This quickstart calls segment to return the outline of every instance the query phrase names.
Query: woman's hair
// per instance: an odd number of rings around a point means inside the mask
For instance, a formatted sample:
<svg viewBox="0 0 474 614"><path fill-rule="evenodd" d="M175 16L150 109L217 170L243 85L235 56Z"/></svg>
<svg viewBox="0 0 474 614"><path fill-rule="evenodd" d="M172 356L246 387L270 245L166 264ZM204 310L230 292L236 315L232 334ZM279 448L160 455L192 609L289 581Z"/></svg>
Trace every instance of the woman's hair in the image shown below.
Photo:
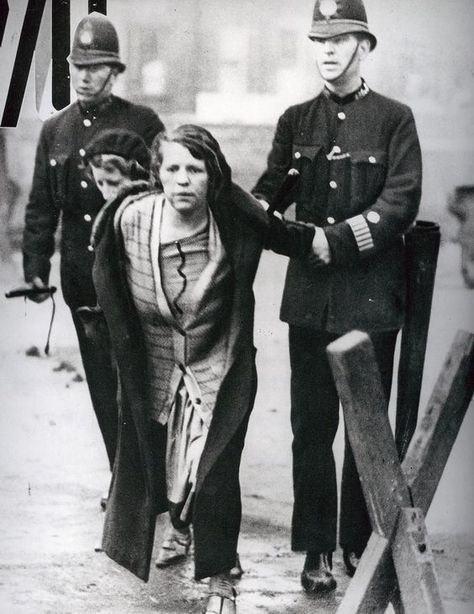
<svg viewBox="0 0 474 614"><path fill-rule="evenodd" d="M89 167L99 168L111 172L117 170L120 172L126 177L132 180L149 180L149 171L144 168L135 160L127 160L121 156L113 154L96 154L88 159L89 168L86 168L86 172L91 178L92 174Z"/></svg>
<svg viewBox="0 0 474 614"><path fill-rule="evenodd" d="M217 141L208 130L198 125L184 124L170 132L159 133L155 138L151 147L151 174L156 186L162 190L159 174L162 162L162 155L161 146L163 142L178 143L187 149L195 159L204 161L209 178L208 197L209 202L214 202L221 192L230 185L231 171Z"/></svg>
<svg viewBox="0 0 474 614"><path fill-rule="evenodd" d="M132 180L149 180L150 152L141 136L134 132L126 129L118 128L114 129L107 129L100 132L86 145L84 156L84 163L90 172L90 166L112 172L117 170Z"/></svg>

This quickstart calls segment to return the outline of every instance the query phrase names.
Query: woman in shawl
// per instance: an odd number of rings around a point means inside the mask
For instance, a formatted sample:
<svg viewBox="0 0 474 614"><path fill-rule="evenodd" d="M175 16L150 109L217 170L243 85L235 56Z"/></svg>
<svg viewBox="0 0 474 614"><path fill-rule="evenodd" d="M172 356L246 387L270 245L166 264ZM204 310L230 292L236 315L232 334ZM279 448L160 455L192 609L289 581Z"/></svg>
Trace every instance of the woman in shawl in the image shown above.
<svg viewBox="0 0 474 614"><path fill-rule="evenodd" d="M189 526L193 526L196 579L210 578L206 613L236 613L236 595L229 572L235 566L241 515L239 467L247 426L256 391L255 349L253 344L254 300L252 286L263 246L293 257L305 257L310 251L315 229L303 225L287 223L265 212L259 202L231 181L231 172L216 140L204 128L185 124L170 134L159 135L152 148L152 166L157 188L115 200L97 220L93 238L96 256L94 275L98 299L106 317L119 369L121 414L118 447L105 521L103 548L108 555L146 581L149 575L156 514L169 510L171 526L157 560L160 564L186 553L190 540Z"/></svg>

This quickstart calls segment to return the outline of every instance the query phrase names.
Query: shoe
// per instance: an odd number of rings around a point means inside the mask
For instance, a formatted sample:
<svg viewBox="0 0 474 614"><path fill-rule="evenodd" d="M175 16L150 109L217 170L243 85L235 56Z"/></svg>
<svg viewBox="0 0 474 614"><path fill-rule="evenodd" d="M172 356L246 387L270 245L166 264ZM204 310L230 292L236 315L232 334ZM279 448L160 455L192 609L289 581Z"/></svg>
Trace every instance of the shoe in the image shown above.
<svg viewBox="0 0 474 614"><path fill-rule="evenodd" d="M240 579L242 576L244 572L241 566L239 555L237 553L236 557L235 566L230 569L229 574L230 578L233 579Z"/></svg>
<svg viewBox="0 0 474 614"><path fill-rule="evenodd" d="M301 583L305 591L309 593L318 593L327 592L335 589L337 584L332 572L332 553L312 553L308 552L306 558L304 568L301 575Z"/></svg>
<svg viewBox="0 0 474 614"><path fill-rule="evenodd" d="M236 598L237 594L231 582L229 574L219 574L210 578L208 600L204 614L237 614Z"/></svg>
<svg viewBox="0 0 474 614"><path fill-rule="evenodd" d="M346 572L349 577L353 577L355 573L360 560L360 556L358 556L355 552L344 549L343 552L343 560L346 568Z"/></svg>
<svg viewBox="0 0 474 614"><path fill-rule="evenodd" d="M155 562L156 567L163 568L185 559L188 555L191 543L191 535L189 527L179 531L171 527L167 531Z"/></svg>

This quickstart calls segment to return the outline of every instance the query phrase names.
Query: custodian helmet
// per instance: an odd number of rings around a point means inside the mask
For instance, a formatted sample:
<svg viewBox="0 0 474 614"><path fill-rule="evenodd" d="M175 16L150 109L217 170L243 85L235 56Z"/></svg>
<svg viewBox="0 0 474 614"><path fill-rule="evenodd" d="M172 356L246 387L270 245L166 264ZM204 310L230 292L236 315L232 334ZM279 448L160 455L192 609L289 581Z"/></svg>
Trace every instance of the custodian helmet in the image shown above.
<svg viewBox="0 0 474 614"><path fill-rule="evenodd" d="M312 26L309 35L309 39L324 39L351 33L363 33L370 41L372 50L376 45L378 39L369 31L366 11L362 0L316 0L314 8Z"/></svg>
<svg viewBox="0 0 474 614"><path fill-rule="evenodd" d="M121 62L119 54L119 42L117 33L115 28L109 19L100 13L93 12L81 20L76 29L71 52L68 58L69 63L80 65L88 65L107 64L115 66L122 72L125 70L125 65Z"/></svg>

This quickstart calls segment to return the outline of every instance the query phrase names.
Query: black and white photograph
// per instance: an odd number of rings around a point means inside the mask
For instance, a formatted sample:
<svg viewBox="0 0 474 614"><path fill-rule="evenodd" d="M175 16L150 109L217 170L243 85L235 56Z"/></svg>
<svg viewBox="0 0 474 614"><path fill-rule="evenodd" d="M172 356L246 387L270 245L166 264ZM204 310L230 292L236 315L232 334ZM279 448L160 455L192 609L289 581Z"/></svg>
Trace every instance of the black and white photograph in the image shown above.
<svg viewBox="0 0 474 614"><path fill-rule="evenodd" d="M464 0L2 0L0 14L0 614L471 614L474 610L474 160L474 2Z"/></svg>

